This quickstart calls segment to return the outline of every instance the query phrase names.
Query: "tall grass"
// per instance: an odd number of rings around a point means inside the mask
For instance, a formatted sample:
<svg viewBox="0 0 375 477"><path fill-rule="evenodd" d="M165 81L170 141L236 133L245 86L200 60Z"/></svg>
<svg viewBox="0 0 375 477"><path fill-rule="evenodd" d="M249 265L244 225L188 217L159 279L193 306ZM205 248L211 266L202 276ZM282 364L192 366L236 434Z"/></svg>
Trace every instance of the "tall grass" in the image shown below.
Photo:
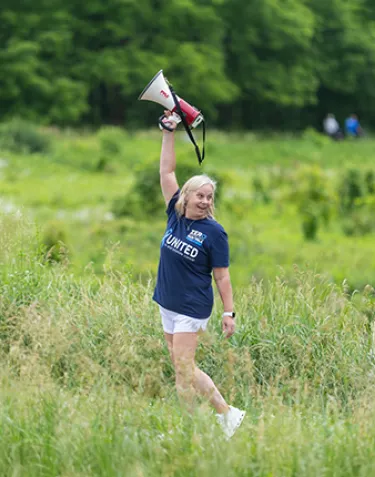
<svg viewBox="0 0 375 477"><path fill-rule="evenodd" d="M225 340L220 331L220 307L215 308L209 329L198 350L199 365L212 376L228 401L249 411L243 426L229 443L224 441L206 402L200 402L193 417L184 414L175 397L173 371L164 341L156 306L151 299L154 280L135 282L132 277L107 267L101 279L92 274L80 279L73 276L65 262L52 264L46 260L38 232L26 219L3 217L1 221L0 344L0 475L19 476L249 476L370 476L375 470L373 454L375 408L372 397L374 391L373 292L370 286L363 296L351 296L345 285L337 286L311 271L295 269L293 277L280 276L269 282L252 281L246 288L236 290L237 332L231 340Z"/></svg>

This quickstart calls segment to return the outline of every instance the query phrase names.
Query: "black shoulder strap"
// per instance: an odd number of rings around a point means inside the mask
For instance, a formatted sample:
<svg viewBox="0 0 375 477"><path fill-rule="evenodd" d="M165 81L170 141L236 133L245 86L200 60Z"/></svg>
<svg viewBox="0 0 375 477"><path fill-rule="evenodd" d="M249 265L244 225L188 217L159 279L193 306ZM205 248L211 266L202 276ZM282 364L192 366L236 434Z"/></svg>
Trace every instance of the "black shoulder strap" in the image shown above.
<svg viewBox="0 0 375 477"><path fill-rule="evenodd" d="M196 142L189 126L187 123L185 116L181 109L180 104L176 95L171 85L169 83L169 87L176 107L176 111L179 115L186 131L189 137L195 148L195 150L200 166L203 161L205 156L205 144L206 130L204 121L203 119L202 132L203 142L202 151L202 155L199 148Z"/></svg>

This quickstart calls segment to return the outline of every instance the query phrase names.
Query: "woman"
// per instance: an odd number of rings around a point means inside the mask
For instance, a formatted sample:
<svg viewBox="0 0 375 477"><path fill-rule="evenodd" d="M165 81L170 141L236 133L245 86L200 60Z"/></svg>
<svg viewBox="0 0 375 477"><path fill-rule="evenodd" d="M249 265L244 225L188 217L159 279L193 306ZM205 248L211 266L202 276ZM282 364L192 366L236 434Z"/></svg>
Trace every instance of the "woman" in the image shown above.
<svg viewBox="0 0 375 477"><path fill-rule="evenodd" d="M176 387L180 400L191 408L196 392L208 398L216 410L219 422L227 438L232 436L243 420L245 412L228 405L210 378L195 365L195 354L198 342L198 333L205 330L211 313L213 304L212 273L219 291L224 310L222 323L223 331L228 338L234 333L235 327L232 290L229 272L229 253L227 236L222 226L213 219L215 183L205 175L191 177L180 190L175 175L176 163L174 145L174 131L163 130L163 136L160 161L160 175L161 187L167 208L168 221L166 231L162 240L157 282L153 298L159 305L166 340L176 374ZM167 120L172 113L165 111L165 120L170 128L175 129L177 123Z"/></svg>

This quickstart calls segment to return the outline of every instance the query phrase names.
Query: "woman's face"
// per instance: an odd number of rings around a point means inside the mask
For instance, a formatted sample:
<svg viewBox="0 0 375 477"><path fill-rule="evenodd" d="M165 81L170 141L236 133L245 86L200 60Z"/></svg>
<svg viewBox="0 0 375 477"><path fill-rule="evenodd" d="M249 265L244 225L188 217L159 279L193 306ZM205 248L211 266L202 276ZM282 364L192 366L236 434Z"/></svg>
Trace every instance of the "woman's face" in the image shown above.
<svg viewBox="0 0 375 477"><path fill-rule="evenodd" d="M201 187L195 191L190 192L188 196L187 201L185 212L185 217L192 219L197 220L205 218L208 216L209 209L212 205L213 201L213 188L211 184L206 184Z"/></svg>

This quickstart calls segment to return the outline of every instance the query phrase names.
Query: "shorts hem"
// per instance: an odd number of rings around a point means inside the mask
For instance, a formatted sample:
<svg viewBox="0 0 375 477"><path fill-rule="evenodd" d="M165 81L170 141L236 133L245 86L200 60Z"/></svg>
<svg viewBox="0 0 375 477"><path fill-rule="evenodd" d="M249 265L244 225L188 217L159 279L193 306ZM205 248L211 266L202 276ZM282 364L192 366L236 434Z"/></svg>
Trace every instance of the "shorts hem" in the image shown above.
<svg viewBox="0 0 375 477"><path fill-rule="evenodd" d="M196 318L190 317L186 315L180 314L164 308L160 304L159 306L162 323L164 332L172 335L178 333L198 333L203 332L206 330L208 323L210 317L203 319Z"/></svg>

